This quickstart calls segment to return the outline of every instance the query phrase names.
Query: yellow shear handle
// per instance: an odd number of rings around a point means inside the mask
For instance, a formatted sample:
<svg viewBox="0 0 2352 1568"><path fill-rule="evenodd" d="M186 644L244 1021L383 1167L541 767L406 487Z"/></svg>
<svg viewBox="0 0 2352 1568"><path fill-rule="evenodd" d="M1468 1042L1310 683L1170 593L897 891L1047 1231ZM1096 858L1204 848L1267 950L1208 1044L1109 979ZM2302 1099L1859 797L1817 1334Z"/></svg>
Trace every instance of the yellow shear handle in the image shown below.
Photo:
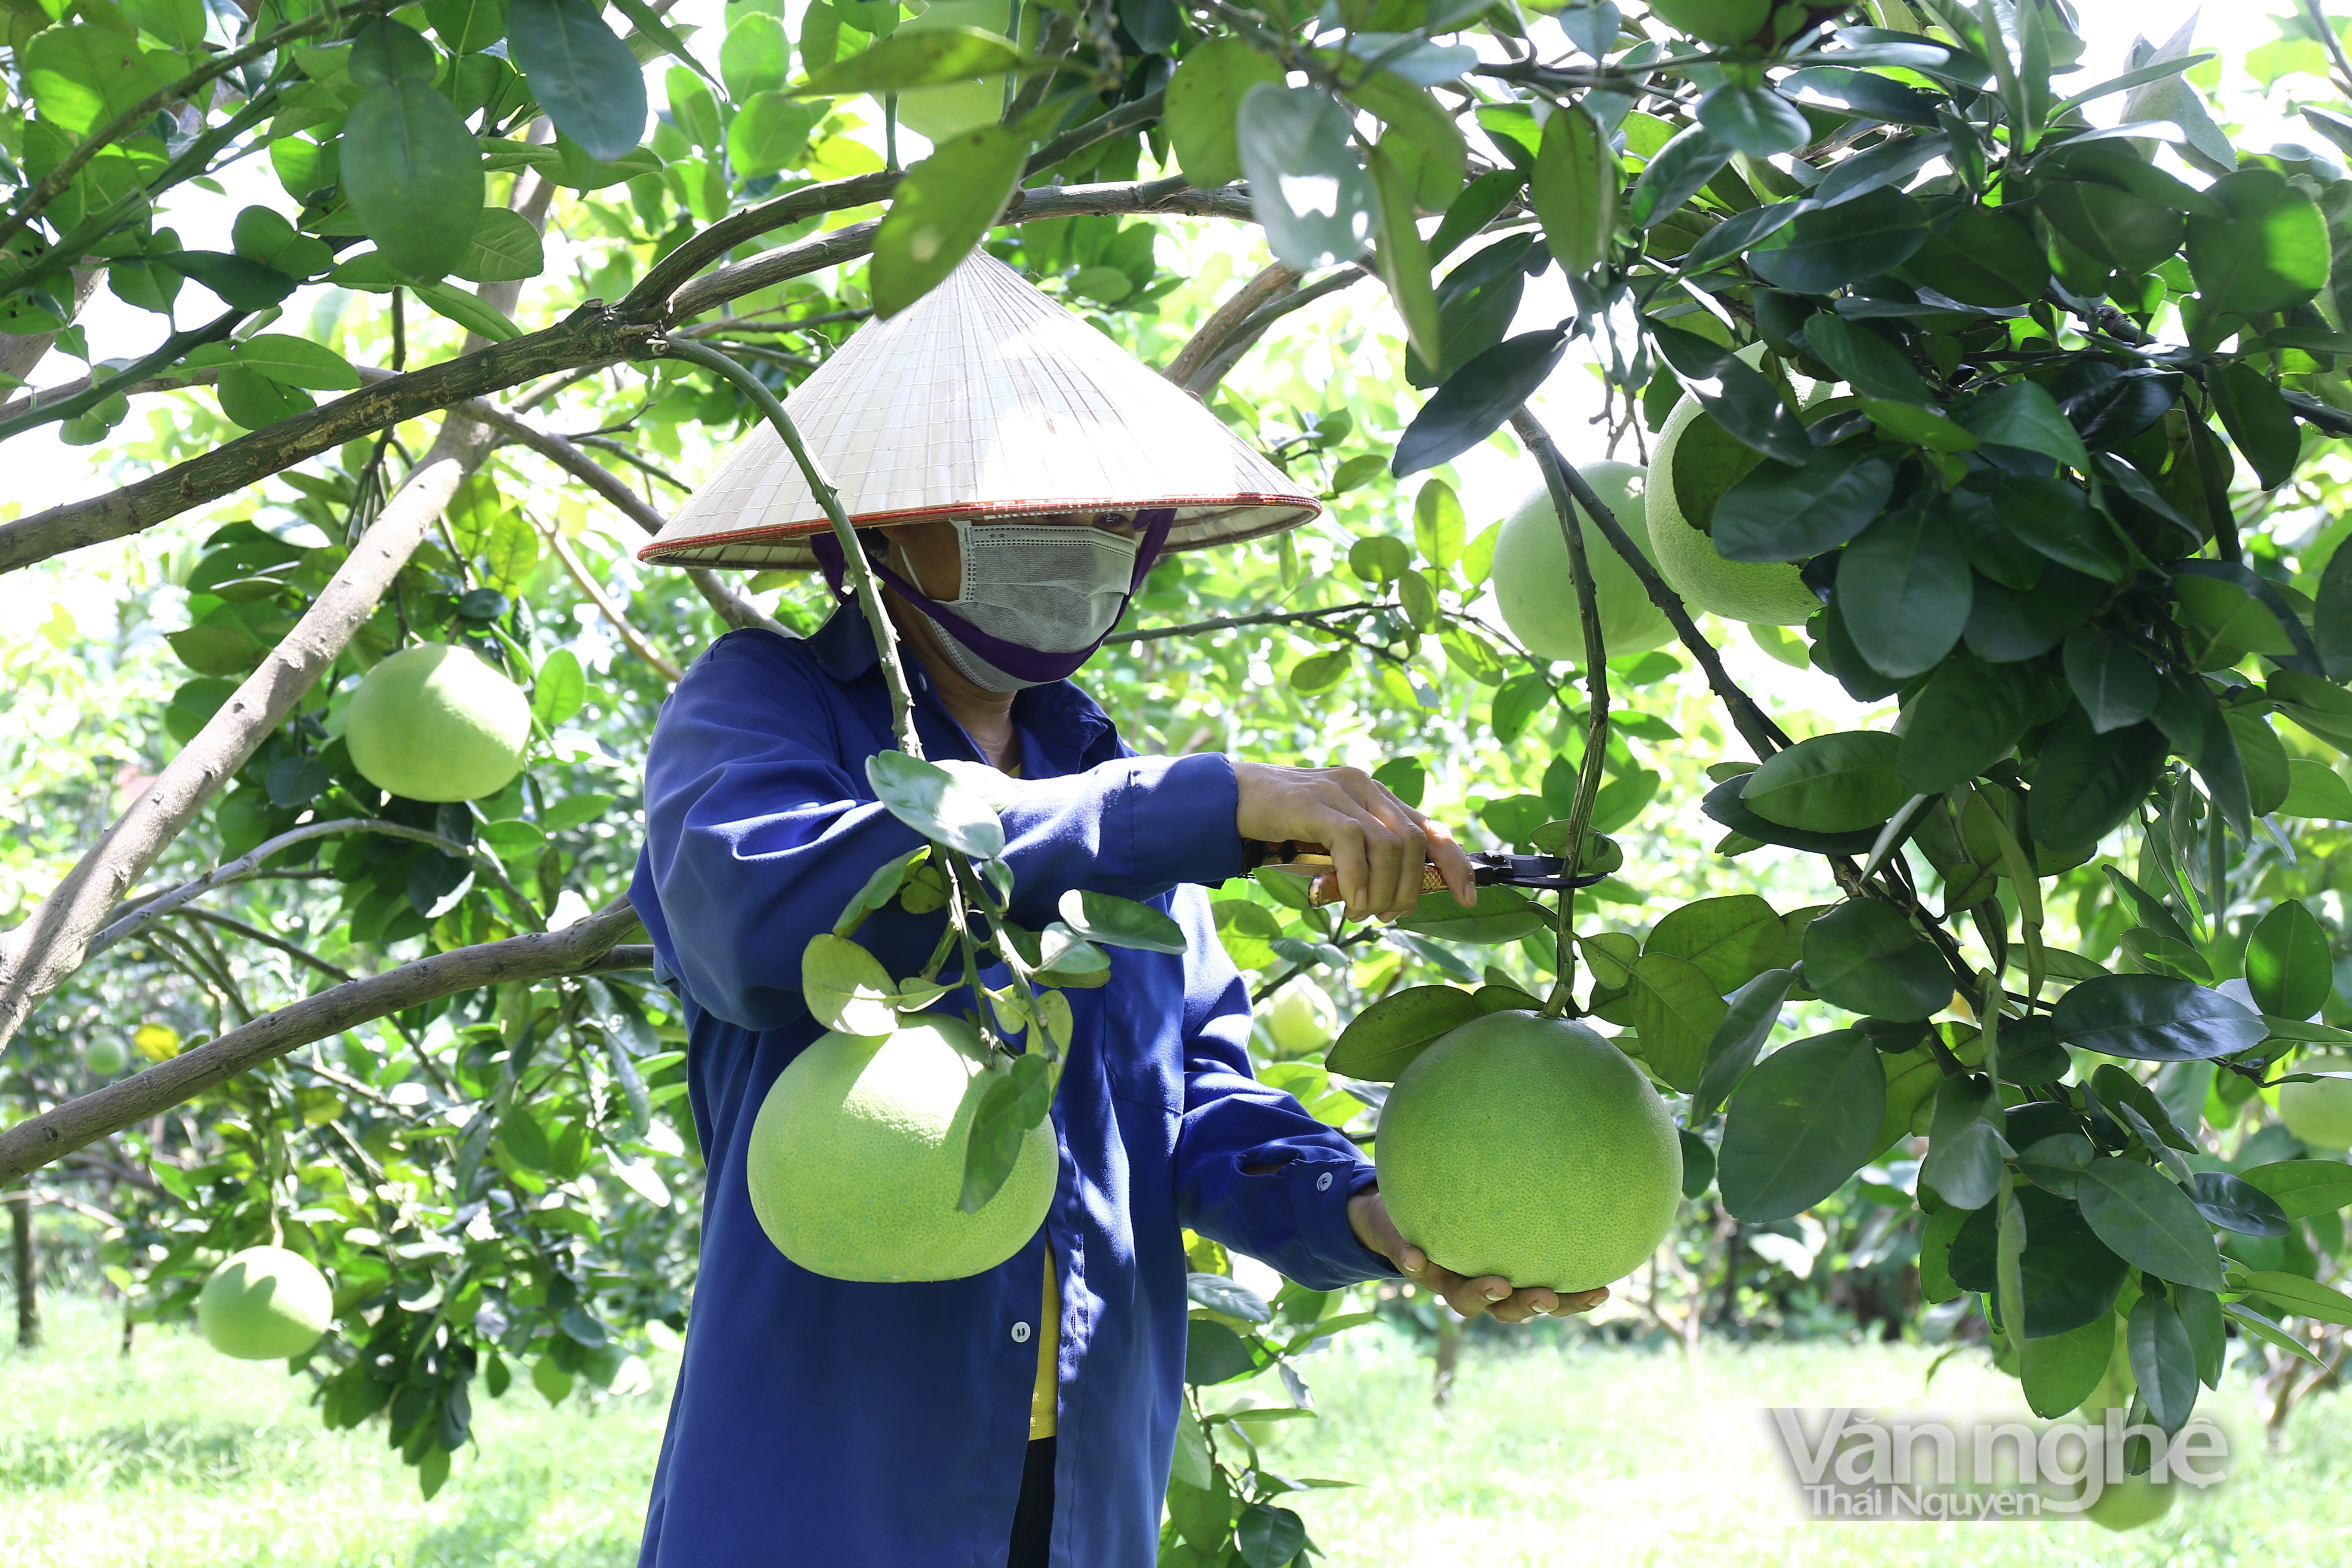
<svg viewBox="0 0 2352 1568"><path fill-rule="evenodd" d="M1253 873L1281 872L1313 879L1308 899L1312 907L1324 907L1342 900L1336 877L1334 861L1328 852L1300 852L1286 861L1267 860ZM1442 872L1433 863L1425 863L1421 891L1425 894L1447 890Z"/></svg>

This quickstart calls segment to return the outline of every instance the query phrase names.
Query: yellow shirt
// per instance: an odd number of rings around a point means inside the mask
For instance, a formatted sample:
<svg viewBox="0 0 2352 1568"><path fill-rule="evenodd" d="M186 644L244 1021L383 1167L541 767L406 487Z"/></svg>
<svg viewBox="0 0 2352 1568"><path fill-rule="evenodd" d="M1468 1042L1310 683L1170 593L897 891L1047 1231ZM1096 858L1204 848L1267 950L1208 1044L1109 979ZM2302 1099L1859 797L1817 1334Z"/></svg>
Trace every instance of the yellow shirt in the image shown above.
<svg viewBox="0 0 2352 1568"><path fill-rule="evenodd" d="M1031 1440L1051 1436L1056 1432L1058 1351L1061 1303L1054 1259L1049 1248L1044 1264L1044 1292L1038 1336L1039 1349L1038 1364L1033 1393L1029 1431Z"/></svg>

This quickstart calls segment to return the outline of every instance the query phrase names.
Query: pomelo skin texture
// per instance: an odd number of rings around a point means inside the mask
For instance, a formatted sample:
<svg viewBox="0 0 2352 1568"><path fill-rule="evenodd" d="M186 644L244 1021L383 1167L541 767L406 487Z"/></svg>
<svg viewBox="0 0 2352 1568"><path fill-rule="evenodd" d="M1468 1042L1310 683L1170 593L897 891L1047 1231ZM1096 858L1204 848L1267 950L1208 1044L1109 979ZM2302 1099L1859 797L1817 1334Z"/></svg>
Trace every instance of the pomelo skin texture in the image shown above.
<svg viewBox="0 0 2352 1568"><path fill-rule="evenodd" d="M1683 1180L1680 1142L1664 1103L1642 1072L1615 1047L1580 1023L1517 1011L1486 1015L1453 1030L1421 1053L1399 1076L1381 1112L1375 1151L1380 1187L1399 1233L1443 1267L1467 1277L1498 1275L1523 1288L1542 1286L1566 1295L1619 1280L1649 1258L1674 1222Z"/></svg>
<svg viewBox="0 0 2352 1568"><path fill-rule="evenodd" d="M944 1280L979 1274L1012 1258L1043 1225L1059 1177L1057 1137L1050 1121L1027 1132L1013 1173L994 1197L975 1215L959 1209L969 1126L995 1068L982 1068L984 1047L978 1031L963 1020L940 1016L913 1021L886 1037L826 1033L794 1058L768 1093L751 1132L745 1167L754 1213L771 1240L796 1265L833 1279L877 1282Z"/></svg>
<svg viewBox="0 0 2352 1568"><path fill-rule="evenodd" d="M258 1246L230 1255L211 1273L200 1295L197 1310L201 1332L213 1349L236 1359L261 1361L288 1359L304 1354L317 1343L333 1320L332 1289L317 1268L300 1256L279 1247Z"/></svg>
<svg viewBox="0 0 2352 1568"><path fill-rule="evenodd" d="M369 670L345 712L345 737L352 761L364 777L390 794L420 802L448 803L486 797L502 790L521 770L532 717L521 689L469 650L445 644L423 644L393 655Z"/></svg>
<svg viewBox="0 0 2352 1568"><path fill-rule="evenodd" d="M1280 1052L1286 1058L1303 1057L1328 1046L1338 1027L1337 1009L1328 994L1313 981L1300 976L1284 986L1273 998L1266 1012L1267 1028Z"/></svg>
<svg viewBox="0 0 2352 1568"><path fill-rule="evenodd" d="M1785 563L1728 562L1717 553L1710 536L1685 522L1672 480L1675 450L1683 433L1703 411L1696 396L1685 395L1676 405L1659 434L1650 471L1654 478L1645 496L1650 550L1661 576L1691 605L1727 618L1753 624L1801 625L1822 607L1820 599L1803 584L1798 565Z"/></svg>
<svg viewBox="0 0 2352 1568"><path fill-rule="evenodd" d="M1518 640L1539 658L1583 662L1585 652L1581 623L1567 548L1549 489L1541 487L1530 492L1500 527L1491 575L1502 616ZM1611 655L1647 650L1672 639L1672 628L1626 563L1580 511L1579 517L1604 643ZM1648 551L1643 468L1605 460L1582 467L1582 475L1637 545Z"/></svg>
<svg viewBox="0 0 2352 1568"><path fill-rule="evenodd" d="M2290 1131L2305 1143L2325 1150L2352 1150L2352 1078L2285 1084L2278 1089L2278 1114ZM2290 1070L2315 1072L2352 1072L2352 1057L2336 1053L2323 1053L2300 1058Z"/></svg>

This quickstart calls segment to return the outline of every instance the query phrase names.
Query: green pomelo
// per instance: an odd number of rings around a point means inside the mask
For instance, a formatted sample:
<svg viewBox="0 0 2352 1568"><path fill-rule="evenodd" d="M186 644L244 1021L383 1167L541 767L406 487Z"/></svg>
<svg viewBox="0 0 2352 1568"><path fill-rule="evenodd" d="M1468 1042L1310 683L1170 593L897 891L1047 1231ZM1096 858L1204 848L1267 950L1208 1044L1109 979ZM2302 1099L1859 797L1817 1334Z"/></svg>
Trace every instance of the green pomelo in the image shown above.
<svg viewBox="0 0 2352 1568"><path fill-rule="evenodd" d="M1502 616L1519 642L1541 658L1583 661L1585 651L1582 626L1566 543L1549 489L1539 487L1529 494L1502 524L1493 560L1492 580ZM1672 629L1631 568L1580 510L1578 521L1593 584L1602 639L1611 655L1647 650L1672 639ZM1643 468L1605 460L1581 468L1600 500L1639 546L1649 552Z"/></svg>
<svg viewBox="0 0 2352 1568"><path fill-rule="evenodd" d="M1298 1058L1311 1055L1326 1047L1338 1030L1337 1007L1328 994L1316 982L1300 976L1277 991L1265 1014L1268 1032L1284 1058Z"/></svg>
<svg viewBox="0 0 2352 1568"><path fill-rule="evenodd" d="M1755 37L1763 28L1773 9L1773 0L1653 0L1649 7L1653 16L1667 26L1706 42L1727 45L1745 43Z"/></svg>
<svg viewBox="0 0 2352 1568"><path fill-rule="evenodd" d="M102 1037L93 1042L84 1055L83 1062L87 1069L100 1078L111 1078L122 1072L128 1062L128 1056L122 1042L110 1037Z"/></svg>
<svg viewBox="0 0 2352 1568"><path fill-rule="evenodd" d="M522 690L467 648L443 644L422 644L394 655L369 670L345 711L344 734L352 762L369 781L394 795L426 803L459 802L496 795L522 769L532 718Z"/></svg>
<svg viewBox="0 0 2352 1568"><path fill-rule="evenodd" d="M771 1239L793 1262L813 1272L845 1280L887 1282L943 1280L979 1274L1010 1258L1043 1224L1058 1180L1057 1139L1050 1121L1026 1132L1013 1173L987 1205L969 1215L959 1208L970 1125L983 1094L1004 1068L982 1066L987 1049L975 1027L943 1016L909 1023L890 1036L873 1037L828 1033L804 1049L781 1074L761 1105L747 1151L746 1175L755 1215Z"/></svg>
<svg viewBox="0 0 2352 1568"><path fill-rule="evenodd" d="M1004 106L1004 76L996 76L904 89L898 94L898 115L899 122L935 142L1000 121ZM1000 0L934 0L928 11L899 23L898 33L912 33L950 26L971 26L1003 37L1009 8ZM1024 26L1024 36L1034 33L1034 26Z"/></svg>
<svg viewBox="0 0 2352 1568"><path fill-rule="evenodd" d="M1381 1112L1375 1150L1381 1189L1401 1234L1442 1266L1466 1276L1499 1275L1520 1286L1579 1292L1622 1279L1649 1258L1673 1223L1682 1192L1680 1141L1660 1097L1639 1069L1614 1046L1581 1024L1517 1011L1486 1015L1462 1025L1423 1051L1400 1075Z"/></svg>
<svg viewBox="0 0 2352 1568"><path fill-rule="evenodd" d="M2177 1487L2173 1484L2158 1484L2145 1475L2126 1475L2121 1481L2105 1480L2099 1497L2084 1510L2082 1516L2111 1531L2122 1531L2145 1526L2164 1515L2170 1508Z"/></svg>
<svg viewBox="0 0 2352 1568"><path fill-rule="evenodd" d="M1822 607L1820 599L1804 584L1798 565L1785 563L1729 562L1717 553L1709 535L1688 521L1677 492L1675 460L1683 437L1704 410L1695 396L1686 394L1674 408L1659 435L1650 470L1656 479L1648 486L1645 498L1650 552L1661 575L1690 605L1742 623L1801 626Z"/></svg>
<svg viewBox="0 0 2352 1568"><path fill-rule="evenodd" d="M2334 1151L2352 1149L2352 1078L2285 1084L2278 1089L2278 1113L2281 1121L2301 1142L2316 1148ZM2299 1059L2290 1070L2317 1072L2352 1072L2352 1057L2336 1053L2323 1053Z"/></svg>
<svg viewBox="0 0 2352 1568"><path fill-rule="evenodd" d="M320 1341L333 1319L332 1291L324 1277L310 1261L281 1247L257 1246L230 1255L211 1273L198 1299L198 1326L207 1342L220 1353L241 1360L283 1360L305 1354Z"/></svg>

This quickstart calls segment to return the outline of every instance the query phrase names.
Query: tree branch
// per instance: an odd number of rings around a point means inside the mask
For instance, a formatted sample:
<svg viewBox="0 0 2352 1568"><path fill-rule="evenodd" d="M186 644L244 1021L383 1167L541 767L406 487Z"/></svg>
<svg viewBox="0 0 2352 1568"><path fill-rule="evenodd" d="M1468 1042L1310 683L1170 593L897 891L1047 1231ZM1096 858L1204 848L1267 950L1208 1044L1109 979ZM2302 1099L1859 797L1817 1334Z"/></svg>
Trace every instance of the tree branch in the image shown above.
<svg viewBox="0 0 2352 1568"><path fill-rule="evenodd" d="M624 612L591 574L558 528L552 522L541 524L541 531L566 573L614 627L623 641L637 657L674 685L682 678L682 670L627 619Z"/></svg>
<svg viewBox="0 0 2352 1568"><path fill-rule="evenodd" d="M1265 305L1295 288L1302 273L1276 260L1262 269L1213 311L1161 373L1166 379L1197 396L1192 382L1226 346L1241 322Z"/></svg>
<svg viewBox="0 0 2352 1568"><path fill-rule="evenodd" d="M454 416L445 422L436 442L367 530L312 605L257 669L22 924L0 938L0 1047L12 1038L34 1006L84 962L87 947L120 899L235 774L328 669L364 623L463 480L478 467L490 447L487 432Z"/></svg>
<svg viewBox="0 0 2352 1568"><path fill-rule="evenodd" d="M1383 602L1366 602L1321 609L1294 612L1265 612L1215 618L1174 626L1158 627L1114 634L1104 638L1104 646L1146 642L1184 637L1234 627L1262 625L1318 624L1327 617L1372 612L1395 607Z"/></svg>
<svg viewBox="0 0 2352 1568"><path fill-rule="evenodd" d="M262 1016L217 1039L0 1131L0 1183L13 1180L111 1132L124 1129L303 1046L373 1019L466 990L567 974L603 973L650 966L650 948L614 946L640 922L624 900L557 933L533 933L432 955L382 973L339 985Z"/></svg>

